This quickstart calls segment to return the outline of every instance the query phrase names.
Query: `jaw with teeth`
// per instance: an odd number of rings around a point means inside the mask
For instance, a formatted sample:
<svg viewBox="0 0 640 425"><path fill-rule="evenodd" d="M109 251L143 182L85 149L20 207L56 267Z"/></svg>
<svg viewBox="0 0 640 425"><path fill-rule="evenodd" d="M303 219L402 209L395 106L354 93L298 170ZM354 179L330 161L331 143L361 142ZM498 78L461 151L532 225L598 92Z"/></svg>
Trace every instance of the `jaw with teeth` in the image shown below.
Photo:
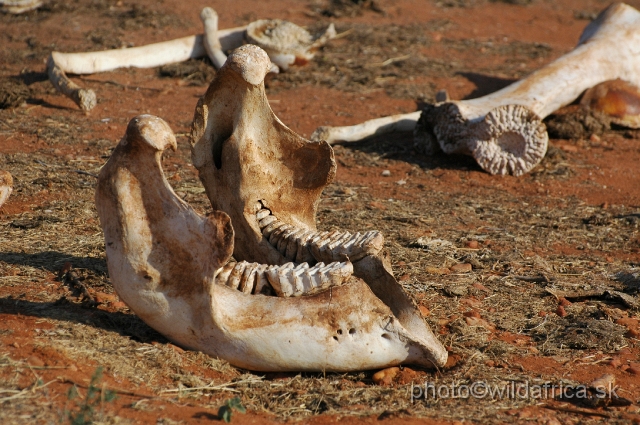
<svg viewBox="0 0 640 425"><path fill-rule="evenodd" d="M236 232L234 254L236 259L271 264L331 262L348 260L353 263L353 275L364 280L371 290L390 310L404 328L426 340L440 362L446 361L446 352L421 317L415 305L394 278L386 254L381 251L384 237L377 231L352 234L344 231L318 232L315 223L316 211L322 189L334 179L336 167L332 149L325 141L311 142L291 131L273 114L266 97L263 80L269 68L269 59L265 52L256 46L246 45L233 52L197 105L191 132L192 158L214 209L226 212L231 218Z"/></svg>
<svg viewBox="0 0 640 425"><path fill-rule="evenodd" d="M263 80L270 67L270 59L263 50L255 46L245 45L235 51L220 70L204 97L198 102L191 131L192 157L213 207L226 212L231 216L237 236L234 256L241 260L266 262L270 264L330 262L347 260L356 261L370 254L376 254L382 249L383 239L381 233L317 232L315 218L321 191L334 179L336 167L332 149L326 142L312 142L304 139L285 126L272 112L265 94Z"/></svg>
<svg viewBox="0 0 640 425"><path fill-rule="evenodd" d="M163 174L160 160L164 149L176 147L175 137L166 123L159 118L146 115L137 117L130 122L125 136L100 172L96 193L96 205L104 233L110 279L117 293L130 308L149 325L176 343L228 360L233 365L257 371L350 371L380 368L403 363L410 363L430 367L446 363L447 353L431 332L415 333L416 325L401 314L397 316L393 306L375 295L363 281L351 275L351 263L283 265L268 265L243 262L229 262L234 246L234 231L227 213L215 211L206 218L200 216L173 192ZM264 296L271 290L279 296Z"/></svg>

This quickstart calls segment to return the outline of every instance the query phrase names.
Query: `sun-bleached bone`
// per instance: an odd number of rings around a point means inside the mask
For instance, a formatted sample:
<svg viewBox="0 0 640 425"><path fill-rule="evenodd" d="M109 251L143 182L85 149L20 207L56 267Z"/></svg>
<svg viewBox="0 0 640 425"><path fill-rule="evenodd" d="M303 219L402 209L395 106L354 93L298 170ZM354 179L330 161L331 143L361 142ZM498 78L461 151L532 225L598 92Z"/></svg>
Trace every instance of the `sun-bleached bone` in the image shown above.
<svg viewBox="0 0 640 425"><path fill-rule="evenodd" d="M443 365L448 354L431 333L415 333L412 320L404 320L394 314L392 306L377 297L362 280L351 276L339 284L310 295L287 298L246 293L225 285L236 266L225 267L233 253L234 233L229 215L217 210L204 219L173 192L162 171L161 160L164 149L176 149L176 139L167 123L156 117L143 114L130 122L124 137L100 172L95 199L103 231L110 279L119 296L146 323L179 345L222 358L239 367L260 371L350 371L372 369L405 363L430 367ZM338 283L349 271L347 265L328 265Z"/></svg>
<svg viewBox="0 0 640 425"><path fill-rule="evenodd" d="M0 208L4 204L10 195L12 191L13 185L13 179L10 173L4 170L0 170Z"/></svg>
<svg viewBox="0 0 640 425"><path fill-rule="evenodd" d="M38 8L44 4L44 0L0 0L0 12L8 13L13 14L21 14Z"/></svg>
<svg viewBox="0 0 640 425"><path fill-rule="evenodd" d="M127 67L150 68L183 61L208 55L218 69L226 59L225 51L235 49L246 42L258 44L268 48L275 64L280 64L282 69L287 69L290 64L303 64L312 58L317 50L337 34L332 23L321 37L315 40L302 28L290 22L279 20L260 20L252 25L218 30L218 15L212 8L206 7L202 11L200 16L204 26L205 34L189 36L178 39L125 49L117 49L95 52L73 53L51 52L47 62L47 69L49 77L54 87L66 96L71 98L80 108L86 111L91 110L97 103L95 92L89 89L83 89L69 79L66 74L75 74L79 75L99 73ZM270 72L279 72L278 66L274 65L270 68Z"/></svg>
<svg viewBox="0 0 640 425"><path fill-rule="evenodd" d="M200 14L200 17L203 23L204 30L203 43L206 51L215 68L218 69L223 65L227 57L223 50L218 33L218 15L216 11L209 7L204 7Z"/></svg>
<svg viewBox="0 0 640 425"><path fill-rule="evenodd" d="M307 64L314 56L316 51L337 35L334 25L330 24L323 34L314 39L308 31L288 21L277 19L255 21L249 24L245 32L245 42L259 46L265 50L271 59L280 69L287 70L289 66Z"/></svg>
<svg viewBox="0 0 640 425"><path fill-rule="evenodd" d="M266 97L263 80L269 65L269 56L257 46L245 45L232 53L215 77L206 93L198 102L191 131L192 159L214 209L226 212L232 219L236 233L234 257L241 260L278 265L294 262L324 262L348 259L352 262L355 276L364 280L373 293L389 307L402 326L414 335L419 335L428 340L432 351L440 353L439 361L446 361L446 352L422 318L416 306L393 277L387 255L381 249L384 240L378 232L351 235L347 232L325 233L316 231L316 212L322 190L334 179L336 167L333 151L328 143L308 141L285 126L274 114Z"/></svg>
<svg viewBox="0 0 640 425"><path fill-rule="evenodd" d="M416 144L423 144L426 151L441 149L446 153L460 153L473 155L481 167L492 174L504 174L523 175L539 163L546 153L548 138L542 119L559 108L572 102L584 91L604 81L619 78L638 86L640 81L640 13L635 9L620 2L610 6L585 28L576 48L544 67L521 80L487 96L468 100L439 102L424 108L414 133ZM312 135L312 140L327 140L331 142L344 139L351 141L394 129L392 122L402 122L403 129L409 130L418 116L416 112L387 119L383 118L348 127L321 127Z"/></svg>

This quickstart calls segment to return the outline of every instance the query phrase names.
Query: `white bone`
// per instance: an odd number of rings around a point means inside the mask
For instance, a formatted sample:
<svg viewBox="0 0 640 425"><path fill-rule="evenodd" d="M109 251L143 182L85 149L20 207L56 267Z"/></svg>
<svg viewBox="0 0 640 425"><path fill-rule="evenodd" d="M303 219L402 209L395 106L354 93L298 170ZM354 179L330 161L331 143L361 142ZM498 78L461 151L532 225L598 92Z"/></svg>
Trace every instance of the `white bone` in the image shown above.
<svg viewBox="0 0 640 425"><path fill-rule="evenodd" d="M13 185L13 179L10 173L4 170L0 170L0 208L5 203L12 191Z"/></svg>
<svg viewBox="0 0 640 425"><path fill-rule="evenodd" d="M339 141L350 142L357 141L379 134L383 134L401 131L413 131L421 114L421 110L405 114L400 114L368 120L363 123L350 126L337 127L323 126L317 128L311 135L311 140L320 141L322 140L332 144Z"/></svg>
<svg viewBox="0 0 640 425"><path fill-rule="evenodd" d="M44 4L44 1L40 0L0 0L0 12L8 13L13 14L21 14L38 8Z"/></svg>
<svg viewBox="0 0 640 425"><path fill-rule="evenodd" d="M201 12L200 17L203 23L204 31L204 36L203 43L206 51L215 68L218 69L223 65L227 58L222 48L218 34L218 15L215 10L209 7L205 7Z"/></svg>
<svg viewBox="0 0 640 425"><path fill-rule="evenodd" d="M617 3L610 6L585 28L576 48L555 61L521 80L492 94L475 99L437 103L426 107L421 115L416 132L416 142L427 143L427 151L437 145L446 153L461 153L473 155L481 167L492 174L506 174L521 175L531 170L545 156L548 138L542 119L559 108L572 102L585 90L607 80L620 78L640 87L640 12L625 4ZM415 125L419 113L410 113L366 122L360 125L345 127L321 127L315 131L312 140L349 141L394 129L394 122L402 123L402 129L409 130Z"/></svg>
<svg viewBox="0 0 640 425"><path fill-rule="evenodd" d="M294 269L292 265L280 268L300 272L294 279L295 290L330 285L344 279L341 284L310 295L287 298L250 294L216 283L228 269L222 266L230 260L233 249L234 234L228 214L216 210L204 219L173 192L162 172L161 157L166 148L176 149L176 140L167 123L156 117L145 115L132 119L124 137L100 172L96 193L96 205L105 237L105 245L110 279L119 296L146 323L179 345L222 358L239 367L260 371L348 371L374 369L405 363L426 366L443 366L448 354L418 316L412 321L407 311L394 312L394 303L387 304L377 297L362 280L345 276L350 273L349 264L318 266L318 273L306 273L310 268ZM258 274L258 268L245 264L244 283L251 283L251 273ZM286 270L282 282L289 282Z"/></svg>
<svg viewBox="0 0 640 425"><path fill-rule="evenodd" d="M323 262L324 255L342 261L354 254L358 261L352 260L354 276L363 279L376 297L389 307L397 321L413 335L418 335L441 362L445 360L446 352L425 323L415 305L394 278L387 258L381 251L383 239L379 232L352 235L343 231L317 232L315 216L321 192L334 176L336 167L332 149L326 142L312 142L304 139L285 126L273 113L266 97L263 80L256 84L255 75L266 75L270 62L267 54L255 45L245 45L231 54L197 105L191 130L192 158L214 209L226 212L234 222L235 238L234 257L241 260L280 265L302 261ZM304 271L296 278L279 290L294 294L306 285ZM321 287L332 285L329 275L320 273ZM310 248L321 242L317 250L322 258L314 258ZM329 266L319 266L330 274L340 272ZM334 297L336 291L353 285L349 283L332 288ZM272 220L261 210L269 210L276 219ZM368 291L360 295L368 299ZM359 254L355 247L363 247Z"/></svg>

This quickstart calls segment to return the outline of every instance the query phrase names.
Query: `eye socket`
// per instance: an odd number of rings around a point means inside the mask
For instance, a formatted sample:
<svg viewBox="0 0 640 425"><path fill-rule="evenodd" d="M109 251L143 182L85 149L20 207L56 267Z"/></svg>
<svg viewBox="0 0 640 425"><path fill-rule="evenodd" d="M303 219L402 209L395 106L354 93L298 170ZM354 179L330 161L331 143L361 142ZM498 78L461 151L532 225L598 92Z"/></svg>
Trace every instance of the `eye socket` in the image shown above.
<svg viewBox="0 0 640 425"><path fill-rule="evenodd" d="M212 147L213 152L212 153L214 164L217 169L221 169L222 165L222 151L224 142L230 138L232 134L231 132L224 132L215 135L213 140Z"/></svg>

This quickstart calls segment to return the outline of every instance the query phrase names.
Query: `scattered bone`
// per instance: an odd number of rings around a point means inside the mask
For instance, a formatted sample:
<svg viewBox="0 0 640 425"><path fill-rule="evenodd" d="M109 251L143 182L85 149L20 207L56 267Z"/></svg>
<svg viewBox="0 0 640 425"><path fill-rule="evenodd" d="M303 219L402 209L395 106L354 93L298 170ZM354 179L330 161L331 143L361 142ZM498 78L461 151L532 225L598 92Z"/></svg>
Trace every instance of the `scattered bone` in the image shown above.
<svg viewBox="0 0 640 425"><path fill-rule="evenodd" d="M272 20L260 20L250 23L247 27L245 34L245 39L247 43L256 45L264 49L273 62L282 70L286 70L292 65L304 65L314 57L316 51L337 35L334 25L330 24L323 34L314 40L308 31L290 22L278 19Z"/></svg>
<svg viewBox="0 0 640 425"><path fill-rule="evenodd" d="M381 233L377 231L369 231L362 234L358 232L354 234L345 231L327 232L316 231L300 227L294 227L279 220L267 209L261 208L256 214L256 219L263 236L269 239L269 243L279 251L287 260L299 263L313 263L320 261L328 263L347 260L357 261L367 255L377 255L382 248L384 239Z"/></svg>
<svg viewBox="0 0 640 425"><path fill-rule="evenodd" d="M501 90L481 98L458 101L444 101L425 107L417 123L418 112L369 121L359 125L347 127L321 127L312 135L312 140L351 141L372 135L394 130L394 122L402 123L401 128L408 131L414 125L414 135L417 145L422 145L427 154L439 148L446 153L460 153L472 155L483 169L492 174L512 174L518 176L530 171L545 155L548 143L548 137L542 119L557 109L574 101L582 92L604 81L621 78L640 87L640 52L637 48L640 43L640 12L627 5L617 2L601 13L598 18L586 27L575 49L525 78Z"/></svg>
<svg viewBox="0 0 640 425"><path fill-rule="evenodd" d="M0 170L0 208L5 203L12 191L13 185L13 180L11 175L8 171Z"/></svg>
<svg viewBox="0 0 640 425"><path fill-rule="evenodd" d="M332 150L328 143L308 141L287 128L274 114L266 97L263 80L270 62L266 53L256 46L246 45L233 52L197 105L191 130L192 158L213 208L228 213L233 222L236 234L234 252L235 259L278 265L294 262L331 262L337 257L348 257L353 265L354 276L364 280L373 293L388 306L399 323L431 350L433 358L443 365L446 360L446 351L422 318L418 309L393 276L388 256L380 250L383 237L376 232L352 235L346 232L317 232L315 218L321 192L334 179L336 166ZM335 291L350 287L350 283L333 288L334 300ZM365 253L361 259L358 253L360 249ZM317 258L329 254L329 259Z"/></svg>
<svg viewBox="0 0 640 425"><path fill-rule="evenodd" d="M200 17L203 23L204 29L204 34L203 43L206 51L215 68L218 69L223 65L227 58L222 48L218 34L218 15L216 11L209 7L205 7L201 12Z"/></svg>
<svg viewBox="0 0 640 425"><path fill-rule="evenodd" d="M406 114L400 114L369 120L357 125L338 127L322 126L317 128L311 135L311 140L318 141L325 141L331 144L340 141L351 142L361 140L374 135L403 131L413 131L421 114L421 110Z"/></svg>
<svg viewBox="0 0 640 425"><path fill-rule="evenodd" d="M0 0L0 12L8 13L13 14L21 14L38 8L44 4L44 0Z"/></svg>
<svg viewBox="0 0 640 425"><path fill-rule="evenodd" d="M394 295L378 298L364 281L350 275L350 263L309 266L268 267L247 263L228 263L233 252L234 232L229 215L215 210L206 219L200 216L172 190L163 174L161 160L164 149L176 149L176 139L167 123L157 117L142 115L131 120L124 137L101 170L96 191L96 205L105 237L105 245L110 279L119 297L144 321L176 344L222 358L239 367L260 371L348 371L376 369L402 364L416 364L427 367L441 366L446 362L447 352L430 332L419 315L412 316L410 311L401 310L396 315ZM331 287L306 296L278 297L249 294L262 292L260 275L269 277L267 270L276 271L277 276L269 285L279 286L283 293L313 292L324 287ZM241 59L249 46L233 53L223 69ZM394 291L389 282L379 282L388 290ZM269 61L265 53L264 68L268 67Z"/></svg>
<svg viewBox="0 0 640 425"><path fill-rule="evenodd" d="M603 113L614 123L625 127L634 128L640 128L640 89L635 85L620 79L616 79L603 82L587 90L580 101L581 106L594 111Z"/></svg>
<svg viewBox="0 0 640 425"><path fill-rule="evenodd" d="M279 73L276 63L281 64L281 69L287 69L290 64L303 64L310 60L318 49L336 35L334 26L330 25L323 35L315 40L302 28L290 22L279 20L261 20L246 27L218 30L218 15L212 8L206 7L202 11L200 16L204 27L204 35L197 35L133 48L81 53L70 53L52 52L48 60L48 75L55 88L71 99L84 111L91 110L97 103L95 93L89 89L82 89L68 78L66 74L91 74L129 67L150 68L184 61L208 55L216 68L222 67L226 59L225 51L232 50L244 44L245 39L268 48L273 57L274 65L270 66L270 72Z"/></svg>

